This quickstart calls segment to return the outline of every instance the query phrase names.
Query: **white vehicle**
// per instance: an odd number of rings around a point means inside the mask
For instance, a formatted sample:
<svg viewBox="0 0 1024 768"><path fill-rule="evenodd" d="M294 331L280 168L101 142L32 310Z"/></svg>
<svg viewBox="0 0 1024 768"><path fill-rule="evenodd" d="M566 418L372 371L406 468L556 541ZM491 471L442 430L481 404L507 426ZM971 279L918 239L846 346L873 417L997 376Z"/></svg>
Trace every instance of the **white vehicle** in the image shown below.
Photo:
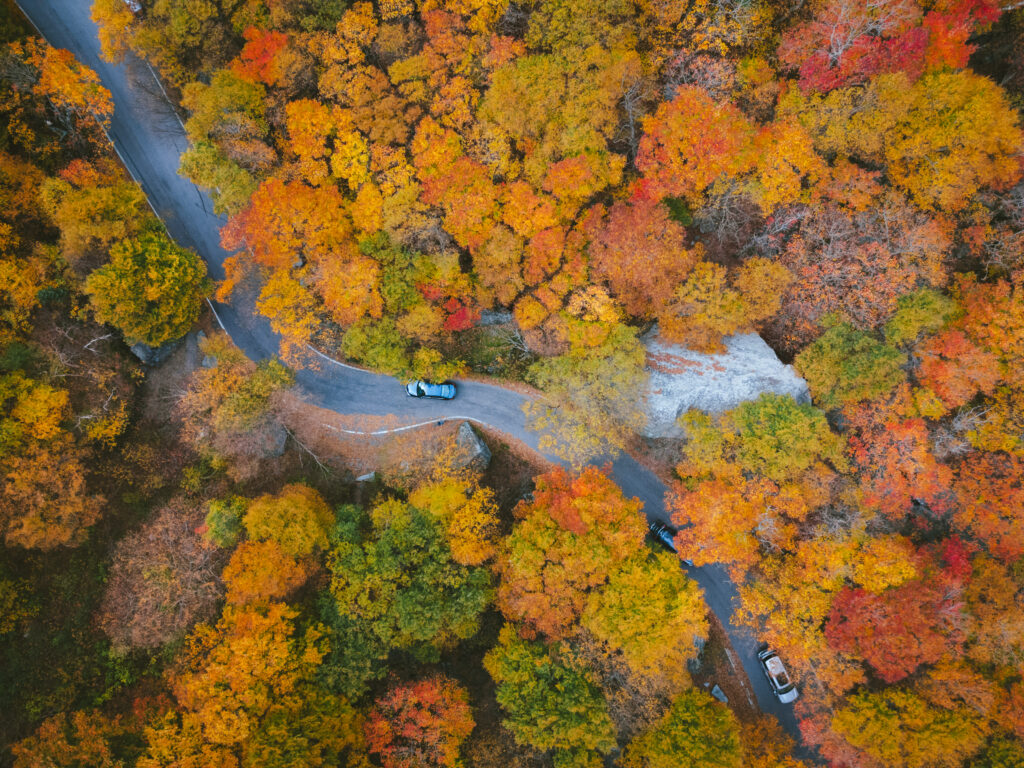
<svg viewBox="0 0 1024 768"><path fill-rule="evenodd" d="M791 703L798 699L798 692L782 662L777 653L766 648L757 654L758 659L768 679L774 693L781 703Z"/></svg>

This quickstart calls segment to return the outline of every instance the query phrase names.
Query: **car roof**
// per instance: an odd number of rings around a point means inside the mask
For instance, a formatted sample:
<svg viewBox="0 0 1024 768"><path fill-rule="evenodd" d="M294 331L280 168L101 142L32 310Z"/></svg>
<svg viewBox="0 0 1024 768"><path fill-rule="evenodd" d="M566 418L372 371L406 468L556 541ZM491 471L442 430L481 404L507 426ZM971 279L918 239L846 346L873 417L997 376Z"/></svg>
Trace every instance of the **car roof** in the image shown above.
<svg viewBox="0 0 1024 768"><path fill-rule="evenodd" d="M772 674L776 675L785 674L786 672L785 668L780 658L776 654L765 658L765 665Z"/></svg>

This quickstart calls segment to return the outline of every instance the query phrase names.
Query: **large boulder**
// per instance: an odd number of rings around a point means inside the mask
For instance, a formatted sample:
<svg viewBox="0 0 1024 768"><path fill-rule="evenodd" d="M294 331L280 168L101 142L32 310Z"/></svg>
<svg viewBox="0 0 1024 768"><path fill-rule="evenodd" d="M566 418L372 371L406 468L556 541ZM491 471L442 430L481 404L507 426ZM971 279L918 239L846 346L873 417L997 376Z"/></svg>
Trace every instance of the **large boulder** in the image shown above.
<svg viewBox="0 0 1024 768"><path fill-rule="evenodd" d="M490 326L507 324L513 322L513 314L507 311L487 310L483 310L477 323L478 326Z"/></svg>
<svg viewBox="0 0 1024 768"><path fill-rule="evenodd" d="M160 365L165 361L180 347L182 340L180 339L165 344L158 347L153 347L140 342L130 346L130 350L145 366L154 367Z"/></svg>
<svg viewBox="0 0 1024 768"><path fill-rule="evenodd" d="M261 430L259 459L274 459L285 455L285 446L288 442L288 431L282 423L271 419Z"/></svg>
<svg viewBox="0 0 1024 768"><path fill-rule="evenodd" d="M649 384L643 408L647 419L643 433L648 437L682 437L684 432L677 424L678 417L692 409L713 413L729 410L766 392L789 395L801 402L810 401L807 384L790 365L784 365L758 334L734 335L723 340L727 350L720 354L703 354L666 341L659 336L656 327L643 337L646 349Z"/></svg>
<svg viewBox="0 0 1024 768"><path fill-rule="evenodd" d="M492 456L490 450L468 421L463 421L458 428L456 436L456 449L457 455L455 463L460 468L464 467L483 472L489 466Z"/></svg>

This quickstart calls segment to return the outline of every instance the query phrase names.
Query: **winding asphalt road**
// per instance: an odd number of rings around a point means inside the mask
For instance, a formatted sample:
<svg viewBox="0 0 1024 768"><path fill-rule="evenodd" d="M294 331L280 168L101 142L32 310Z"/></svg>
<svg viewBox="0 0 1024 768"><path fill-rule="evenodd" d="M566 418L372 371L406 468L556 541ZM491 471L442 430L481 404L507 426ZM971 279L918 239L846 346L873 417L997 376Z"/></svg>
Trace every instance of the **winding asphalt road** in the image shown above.
<svg viewBox="0 0 1024 768"><path fill-rule="evenodd" d="M203 191L178 174L179 158L188 145L183 128L148 66L133 57L116 66L100 60L96 27L89 17L90 0L21 0L22 9L52 46L71 50L81 61L96 71L112 94L115 108L108 133L121 159L147 195L151 204L177 242L195 250L205 259L213 279L224 278L223 261L230 255L220 247L219 230L225 220L214 215L211 201ZM409 399L395 379L328 362L319 371L303 370L296 377L312 403L346 414L396 415L409 423L468 418L480 421L537 448L537 434L526 430L522 407L524 396L499 387L475 382L459 383L459 397L451 403ZM731 622L736 589L723 567L713 565L687 570L703 589L707 603L723 624L755 692L760 709L777 717L787 732L799 741L797 724L790 705L781 705L772 693L756 659L756 641L747 630ZM277 354L279 340L250 304L215 304L217 314L232 339L251 359L263 359ZM612 475L627 496L639 497L650 520L669 521L664 506L665 487L655 475L625 454L613 460Z"/></svg>

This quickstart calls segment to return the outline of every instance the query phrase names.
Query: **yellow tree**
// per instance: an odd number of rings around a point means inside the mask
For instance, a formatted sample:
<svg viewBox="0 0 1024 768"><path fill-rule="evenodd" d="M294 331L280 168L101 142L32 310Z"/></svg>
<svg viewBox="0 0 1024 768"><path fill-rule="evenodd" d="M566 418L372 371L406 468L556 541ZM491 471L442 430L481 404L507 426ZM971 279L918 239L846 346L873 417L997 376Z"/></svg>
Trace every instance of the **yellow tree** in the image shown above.
<svg viewBox="0 0 1024 768"><path fill-rule="evenodd" d="M428 511L437 517L446 528L446 536L454 561L469 566L479 565L490 559L495 554L498 523L498 512L493 490L478 485L471 480L449 477L420 486L409 496L409 504Z"/></svg>
<svg viewBox="0 0 1024 768"><path fill-rule="evenodd" d="M1013 185L1022 174L1014 152L1021 142L1021 129L1003 91L988 78L967 71L930 73L913 83L904 73L879 75L864 88L841 88L826 95L803 96L793 90L780 102L780 113L795 114L815 139L818 149L829 156L853 156L885 170L891 182L906 191L919 206L950 212L963 209L981 187L1003 189Z"/></svg>
<svg viewBox="0 0 1024 768"><path fill-rule="evenodd" d="M252 501L243 516L242 521L250 537L256 540L271 540L279 544L284 552L293 556L304 556L327 547L329 533L335 521L334 513L316 490L308 486L300 484L290 484L281 489L277 494L267 494Z"/></svg>
<svg viewBox="0 0 1024 768"><path fill-rule="evenodd" d="M987 724L965 707L956 707L953 711L933 706L910 691L892 688L878 691L863 691L851 697L833 716L831 726L835 732L877 764L899 768L954 768L983 747L988 730Z"/></svg>
<svg viewBox="0 0 1024 768"><path fill-rule="evenodd" d="M262 288L256 305L259 312L269 320L272 329L281 336L280 357L289 365L302 366L309 357L308 347L318 324L315 297L309 289L285 270L281 269L272 272Z"/></svg>
<svg viewBox="0 0 1024 768"><path fill-rule="evenodd" d="M714 353L723 351L722 337L737 333L747 333L755 330L757 324L771 317L781 307L782 299L793 278L790 272L781 264L758 256L745 262L730 278L725 268L712 262L700 261L683 283L678 286L660 318L661 333L667 338L703 352Z"/></svg>
<svg viewBox="0 0 1024 768"><path fill-rule="evenodd" d="M338 106L329 106L307 98L287 103L286 109L286 127L289 137L289 148L297 156L299 173L312 185L318 186L331 177L343 179L354 192L368 179L369 152L366 141L354 128L351 117Z"/></svg>
<svg viewBox="0 0 1024 768"><path fill-rule="evenodd" d="M6 472L0 498L0 521L6 543L27 548L51 549L58 546L72 546L84 542L89 528L100 518L106 502L102 496L90 493L86 481L88 454L73 444L69 437L64 437L34 445L30 450L6 461Z"/></svg>
<svg viewBox="0 0 1024 768"><path fill-rule="evenodd" d="M687 683L686 662L698 654L698 643L706 639L708 632L707 611L700 587L683 573L677 558L660 551L654 558L641 554L627 561L609 577L607 585L592 593L581 618L581 625L615 650L620 651L632 671L648 677L665 678L678 686Z"/></svg>
<svg viewBox="0 0 1024 768"><path fill-rule="evenodd" d="M170 764L196 766L271 765L284 753L290 756L289 765L305 768L327 765L366 766L360 717L344 698L328 694L311 683L322 655L314 629L298 637L294 627L295 612L279 602L255 606L227 606L217 626L200 625L189 638L175 668L169 675L169 683L180 709L147 731L148 753L138 764L144 768L156 768Z"/></svg>

